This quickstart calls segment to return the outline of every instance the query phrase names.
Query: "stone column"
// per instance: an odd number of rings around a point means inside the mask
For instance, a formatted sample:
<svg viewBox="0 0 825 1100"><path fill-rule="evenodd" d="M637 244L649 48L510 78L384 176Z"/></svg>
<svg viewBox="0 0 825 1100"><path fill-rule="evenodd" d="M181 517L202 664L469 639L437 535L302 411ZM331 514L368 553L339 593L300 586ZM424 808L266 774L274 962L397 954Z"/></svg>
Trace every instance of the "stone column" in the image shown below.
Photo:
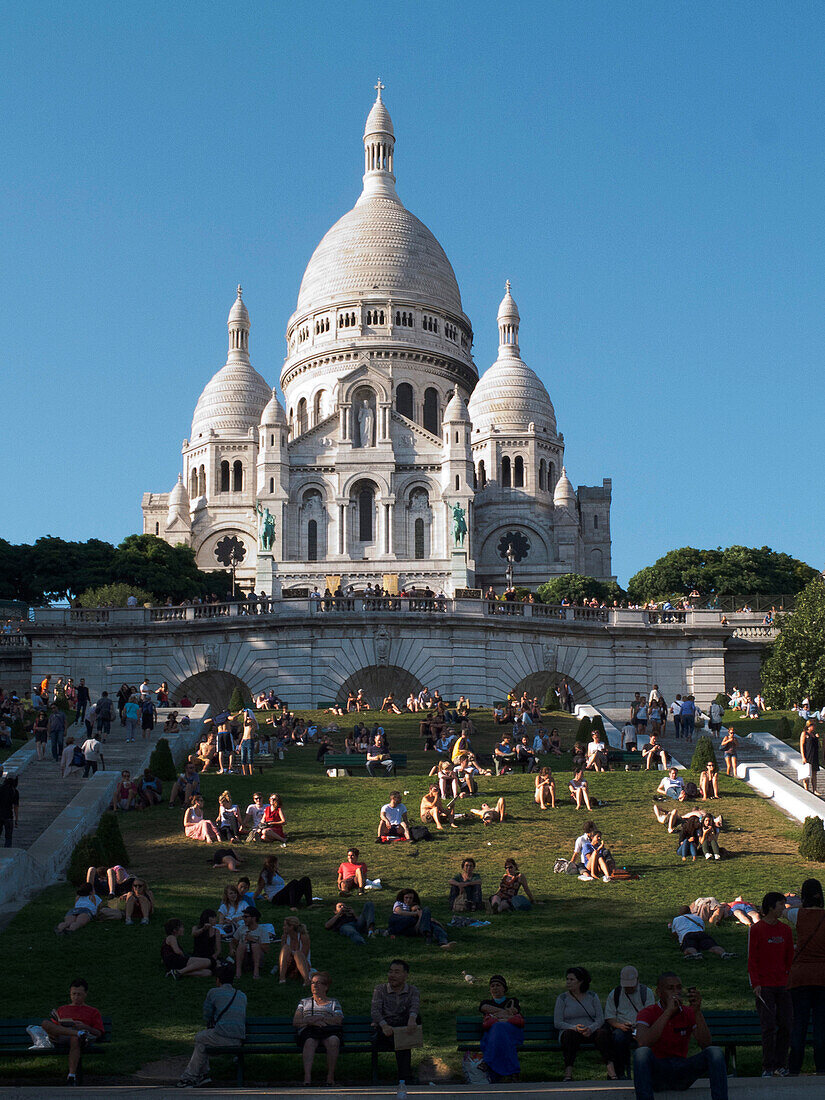
<svg viewBox="0 0 825 1100"><path fill-rule="evenodd" d="M394 498L388 501L386 506L387 510L386 531L386 551L388 555L393 556L395 552L394 549L394 534L393 530L394 516Z"/></svg>
<svg viewBox="0 0 825 1100"><path fill-rule="evenodd" d="M338 501L338 553L342 556L346 553L347 547L347 501Z"/></svg>

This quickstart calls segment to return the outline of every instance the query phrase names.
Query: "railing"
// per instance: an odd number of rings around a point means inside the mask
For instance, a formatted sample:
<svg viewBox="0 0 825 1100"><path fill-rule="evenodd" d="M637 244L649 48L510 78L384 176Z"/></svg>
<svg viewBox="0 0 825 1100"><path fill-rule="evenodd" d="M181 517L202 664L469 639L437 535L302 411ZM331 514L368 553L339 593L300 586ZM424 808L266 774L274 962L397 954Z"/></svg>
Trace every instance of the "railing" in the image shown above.
<svg viewBox="0 0 825 1100"><path fill-rule="evenodd" d="M199 604L173 607L76 609L40 608L35 610L34 629L62 626L121 629L150 625L160 626L219 620L255 619L262 624L273 619L292 619L311 616L374 615L392 614L466 618L537 619L566 625L566 629L577 626L642 628L649 627L664 631L674 630L723 628L738 637L768 640L775 637L778 627L764 624L762 614L753 612L726 612L704 609L656 611L624 608L595 608L485 599L470 599L424 596L367 596L359 595L282 599L268 597L214 604ZM4 639L19 637L14 635L0 635ZM5 640L3 644L13 646L16 642Z"/></svg>
<svg viewBox="0 0 825 1100"><path fill-rule="evenodd" d="M26 636L19 633L11 633L9 634L0 634L0 648L7 649L29 649L31 646L31 640Z"/></svg>

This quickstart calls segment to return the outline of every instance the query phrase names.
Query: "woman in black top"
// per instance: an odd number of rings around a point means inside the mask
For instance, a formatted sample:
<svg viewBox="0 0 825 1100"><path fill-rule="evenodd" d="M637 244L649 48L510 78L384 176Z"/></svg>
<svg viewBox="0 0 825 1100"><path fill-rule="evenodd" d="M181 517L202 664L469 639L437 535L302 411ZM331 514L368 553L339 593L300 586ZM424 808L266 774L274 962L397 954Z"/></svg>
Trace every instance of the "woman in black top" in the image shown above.
<svg viewBox="0 0 825 1100"><path fill-rule="evenodd" d="M804 788L815 794L817 793L817 774L820 767L820 740L814 722L808 720L800 738L800 754L804 763L810 766L810 777L803 779Z"/></svg>
<svg viewBox="0 0 825 1100"><path fill-rule="evenodd" d="M194 956L209 960L212 973L215 972L221 957L222 945L220 931L217 925L218 915L214 909L204 909L201 914L198 923L192 928Z"/></svg>

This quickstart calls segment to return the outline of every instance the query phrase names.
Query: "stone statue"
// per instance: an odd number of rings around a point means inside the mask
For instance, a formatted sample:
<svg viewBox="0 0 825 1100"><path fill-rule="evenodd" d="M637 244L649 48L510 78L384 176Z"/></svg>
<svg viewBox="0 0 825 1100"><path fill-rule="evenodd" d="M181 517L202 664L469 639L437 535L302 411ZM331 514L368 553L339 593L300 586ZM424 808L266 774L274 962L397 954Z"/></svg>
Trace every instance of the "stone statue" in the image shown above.
<svg viewBox="0 0 825 1100"><path fill-rule="evenodd" d="M467 526L465 518L465 511L459 503L455 503L451 508L453 520L452 524L453 540L455 545L459 547L463 547L465 538L467 531Z"/></svg>
<svg viewBox="0 0 825 1100"><path fill-rule="evenodd" d="M374 413L369 404L368 399L364 398L358 411L357 417L359 428L359 447L369 447L373 446Z"/></svg>
<svg viewBox="0 0 825 1100"><path fill-rule="evenodd" d="M270 511L268 507L263 507L257 501L255 509L259 519L258 530L259 528L259 546L261 550L268 551L272 551L275 534L275 517Z"/></svg>

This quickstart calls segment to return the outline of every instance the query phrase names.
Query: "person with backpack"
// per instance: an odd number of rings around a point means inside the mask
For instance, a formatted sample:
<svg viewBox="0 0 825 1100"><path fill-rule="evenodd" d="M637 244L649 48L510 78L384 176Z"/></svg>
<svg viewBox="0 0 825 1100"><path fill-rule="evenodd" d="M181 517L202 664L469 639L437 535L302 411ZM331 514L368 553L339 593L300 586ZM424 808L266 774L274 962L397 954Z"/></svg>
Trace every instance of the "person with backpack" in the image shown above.
<svg viewBox="0 0 825 1100"><path fill-rule="evenodd" d="M145 741L149 739L154 728L157 715L157 708L149 695L147 698L141 700L140 706L141 720L141 727Z"/></svg>
<svg viewBox="0 0 825 1100"><path fill-rule="evenodd" d="M107 692L103 691L101 696L95 704L96 712L96 724L97 732L101 735L101 739L105 742L110 732L114 713L114 705Z"/></svg>
<svg viewBox="0 0 825 1100"><path fill-rule="evenodd" d="M655 996L652 990L639 982L638 970L633 965L627 965L620 971L620 983L607 996L604 1007L605 1019L604 1027L611 1039L613 1048L613 1061L618 1077L629 1078L632 1052L636 1045L634 1031L638 1012L654 1003Z"/></svg>

